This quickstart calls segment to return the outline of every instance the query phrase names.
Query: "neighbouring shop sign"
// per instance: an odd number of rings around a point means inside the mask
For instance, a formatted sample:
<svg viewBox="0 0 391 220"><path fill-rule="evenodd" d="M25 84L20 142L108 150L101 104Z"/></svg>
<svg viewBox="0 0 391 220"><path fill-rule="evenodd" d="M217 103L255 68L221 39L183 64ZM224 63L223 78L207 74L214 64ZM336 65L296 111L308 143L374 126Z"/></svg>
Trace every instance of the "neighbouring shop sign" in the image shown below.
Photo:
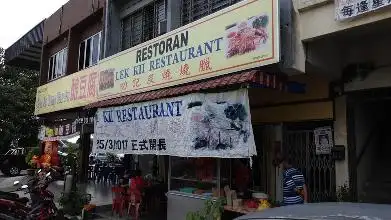
<svg viewBox="0 0 391 220"><path fill-rule="evenodd" d="M336 19L338 20L342 20L355 17L359 15L367 13L390 5L391 4L391 0L337 0L335 1L336 7Z"/></svg>
<svg viewBox="0 0 391 220"><path fill-rule="evenodd" d="M316 149L316 153L317 155L322 154L330 154L333 146L332 132L332 128L328 126L329 127L324 127L316 128L314 131L314 140Z"/></svg>
<svg viewBox="0 0 391 220"><path fill-rule="evenodd" d="M101 61L97 65L39 87L37 91L35 114L40 114L82 106L101 100L163 88L226 74L278 62L280 57L279 48L279 0L249 0L243 1L156 38Z"/></svg>
<svg viewBox="0 0 391 220"><path fill-rule="evenodd" d="M254 138L253 134L247 88L231 92L207 94L196 93L174 98L169 98L117 107L98 109L96 114L93 152L106 152L136 154L145 154L168 155L186 157L209 157L242 158L256 154Z"/></svg>
<svg viewBox="0 0 391 220"><path fill-rule="evenodd" d="M93 123L95 118L91 117L85 117L83 118L79 118L75 120L65 120L54 122L48 125L44 125L40 127L39 136L38 134L38 139L43 141L47 141L66 140L77 136L81 134L80 133L81 124Z"/></svg>

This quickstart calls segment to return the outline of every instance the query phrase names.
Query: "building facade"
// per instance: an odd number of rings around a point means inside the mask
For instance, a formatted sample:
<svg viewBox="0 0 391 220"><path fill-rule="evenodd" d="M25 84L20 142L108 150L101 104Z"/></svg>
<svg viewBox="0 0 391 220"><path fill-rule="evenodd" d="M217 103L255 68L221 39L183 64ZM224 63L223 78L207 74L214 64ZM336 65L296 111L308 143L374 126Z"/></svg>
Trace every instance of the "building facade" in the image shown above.
<svg viewBox="0 0 391 220"><path fill-rule="evenodd" d="M92 1L70 1L45 20L45 26L44 37L42 52L41 79L41 85L45 84L65 76L97 64L99 60L103 58L101 54L103 38L105 6L106 2L102 0L98 1L90 0Z"/></svg>
<svg viewBox="0 0 391 220"><path fill-rule="evenodd" d="M150 100L177 94L176 91L196 92L206 88L215 89L223 83L218 80L225 75L226 82L233 82L236 78L244 80L246 68L237 68L211 78L199 77L179 83L172 83L164 87L155 86L150 88L130 91L130 87L139 85L138 81L129 77L129 66L136 64L137 50L185 30L203 30L194 34L197 39L203 39L204 35L213 35L215 24L211 15L228 13L232 5L243 4L242 8L254 1L241 2L233 0L208 1L200 0L167 0L163 1L135 0L93 0L83 1L71 0L45 20L42 41L41 72L41 85L37 91L36 113L42 120L44 124L52 124L58 121L79 119L92 116L97 108ZM336 188L349 180L354 181L352 155L349 139L353 135L348 133L348 96L341 87L343 63L350 59L360 60L356 52L350 48L360 43L360 37L351 37L360 35L363 31L356 31L354 27L375 22L368 17L361 20L342 23L335 21L334 4L328 1L276 1L262 0L267 7L272 2L278 2L277 6L278 10L273 11L279 23L274 41L278 47L278 61L247 67L263 74L255 76L267 85L273 82L276 88L277 78L283 80L286 92L264 89L254 89L249 91L252 118L253 128L259 132L257 143L270 146L263 153L268 156L265 166L272 163L275 146L280 146L297 160L297 166L303 170L310 187L312 201L327 201L336 199ZM333 132L332 142L336 150L324 155L319 155L315 150L315 129L324 127L330 128ZM275 198L281 198L281 172L276 168L265 170L272 178L263 181L270 190ZM91 123L87 120L88 125L82 125L79 131L82 137L82 144L89 146L89 135L94 132ZM201 23L206 28L193 28ZM85 148L85 160L90 148ZM120 80L129 82L115 85ZM372 48L372 54L367 57L378 53ZM343 152L345 156L334 156ZM97 93L104 94L97 99ZM142 48L139 55L142 60ZM372 44L380 44L379 40Z"/></svg>
<svg viewBox="0 0 391 220"><path fill-rule="evenodd" d="M342 185L347 183L350 187L354 200L366 202L389 202L390 189L387 187L388 175L376 176L373 171L382 172L386 160L383 155L387 155L387 139L385 135L387 130L388 116L384 111L388 111L388 102L390 82L389 67L390 63L387 57L389 47L387 43L390 33L386 27L390 22L389 1L335 1L321 0L319 1L296 1L295 6L302 39L306 47L306 69L316 71L329 79L332 84L330 88L334 96L334 109L335 114L334 127L334 140L336 145L346 146L347 160L340 162L336 164L337 185Z"/></svg>

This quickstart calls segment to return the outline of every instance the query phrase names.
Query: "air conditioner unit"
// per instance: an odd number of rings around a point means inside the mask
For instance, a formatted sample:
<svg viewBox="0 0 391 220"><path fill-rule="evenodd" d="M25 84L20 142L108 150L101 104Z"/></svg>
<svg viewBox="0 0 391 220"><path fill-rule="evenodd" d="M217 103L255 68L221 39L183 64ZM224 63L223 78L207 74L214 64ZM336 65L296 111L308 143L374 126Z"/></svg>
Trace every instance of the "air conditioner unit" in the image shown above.
<svg viewBox="0 0 391 220"><path fill-rule="evenodd" d="M158 35L161 35L167 33L167 20L161 20L163 21L159 21L158 24Z"/></svg>

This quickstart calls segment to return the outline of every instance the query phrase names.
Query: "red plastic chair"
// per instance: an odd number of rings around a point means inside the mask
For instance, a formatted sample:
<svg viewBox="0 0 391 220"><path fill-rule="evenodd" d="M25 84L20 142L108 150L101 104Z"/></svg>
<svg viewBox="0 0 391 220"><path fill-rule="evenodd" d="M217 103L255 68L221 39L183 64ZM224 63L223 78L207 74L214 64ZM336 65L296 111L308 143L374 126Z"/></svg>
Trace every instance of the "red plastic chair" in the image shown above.
<svg viewBox="0 0 391 220"><path fill-rule="evenodd" d="M133 189L129 188L128 191L128 215L133 217L134 219L139 220L140 218L140 207L142 203L142 195L140 191L136 189Z"/></svg>
<svg viewBox="0 0 391 220"><path fill-rule="evenodd" d="M123 216L123 211L125 207L126 198L125 197L125 190L123 187L115 186L117 187L112 187L113 202L112 207L112 214L117 213L121 216Z"/></svg>

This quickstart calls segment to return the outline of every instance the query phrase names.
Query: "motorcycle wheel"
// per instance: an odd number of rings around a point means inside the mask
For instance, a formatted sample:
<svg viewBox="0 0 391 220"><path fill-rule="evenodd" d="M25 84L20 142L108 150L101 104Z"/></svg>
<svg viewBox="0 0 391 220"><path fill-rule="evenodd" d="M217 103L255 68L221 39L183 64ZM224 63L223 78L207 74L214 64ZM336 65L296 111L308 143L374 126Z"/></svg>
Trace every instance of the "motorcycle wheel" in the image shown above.
<svg viewBox="0 0 391 220"><path fill-rule="evenodd" d="M0 213L0 220L19 220L17 218L10 216L6 214Z"/></svg>
<svg viewBox="0 0 391 220"><path fill-rule="evenodd" d="M8 169L7 173L11 176L15 176L19 175L21 171L18 167L14 166L12 166Z"/></svg>

